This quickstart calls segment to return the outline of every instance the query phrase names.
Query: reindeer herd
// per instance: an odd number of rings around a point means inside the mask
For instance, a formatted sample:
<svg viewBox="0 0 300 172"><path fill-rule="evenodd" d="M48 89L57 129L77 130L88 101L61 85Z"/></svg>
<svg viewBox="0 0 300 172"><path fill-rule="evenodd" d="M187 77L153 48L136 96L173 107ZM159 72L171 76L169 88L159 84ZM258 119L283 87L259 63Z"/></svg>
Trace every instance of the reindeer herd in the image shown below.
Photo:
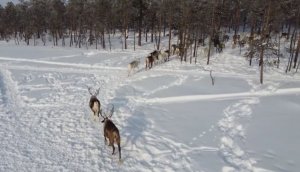
<svg viewBox="0 0 300 172"><path fill-rule="evenodd" d="M169 55L170 51L168 50L154 50L146 57L145 58L145 70L149 70L150 69L155 65L161 64L166 62L169 61ZM140 58L132 61L128 64L128 76L130 76L133 72L135 69L139 69L139 66L141 62L141 60ZM179 54L179 50L178 46L174 44L173 46L172 44L172 49L173 55L176 54L178 55Z"/></svg>
<svg viewBox="0 0 300 172"><path fill-rule="evenodd" d="M170 51L168 50L155 50L148 54L149 55L145 57L145 70L149 70L150 69L155 65L163 63L169 61L169 56L172 55L182 56L184 51L182 46L175 44L174 43L171 47ZM236 34L232 36L232 48L236 48L234 47L238 46L241 48L248 44L252 41L256 41L260 39L260 35L258 34L254 34L250 36L245 33L240 33L242 34ZM220 53L222 52L225 47L225 44L229 41L230 37L230 36L221 31L220 32L216 32L216 33L212 38L211 36L211 41L213 45L215 48L215 52ZM204 36L204 37L198 40L198 42L197 46L202 46L200 45L204 46L200 48L200 53L204 56L208 55L209 47L205 45L205 41L208 36ZM139 68L139 64L141 63L141 59L137 59L139 60L134 60L128 64L128 76L130 76L134 70ZM286 38L288 37L288 33L283 32L280 38L284 37ZM266 35L266 37L270 37L270 35ZM188 45L192 47L192 44ZM192 42L194 41L189 41Z"/></svg>

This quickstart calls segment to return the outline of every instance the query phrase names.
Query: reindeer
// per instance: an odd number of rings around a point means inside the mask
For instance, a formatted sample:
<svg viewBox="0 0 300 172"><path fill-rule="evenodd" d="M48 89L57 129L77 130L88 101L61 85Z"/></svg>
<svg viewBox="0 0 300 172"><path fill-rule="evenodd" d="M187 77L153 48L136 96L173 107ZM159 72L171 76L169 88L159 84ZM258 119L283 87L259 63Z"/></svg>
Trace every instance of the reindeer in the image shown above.
<svg viewBox="0 0 300 172"><path fill-rule="evenodd" d="M222 52L223 48L223 47L222 43L223 44L219 39L219 35L215 35L215 36L212 40L214 44L215 49L216 47L216 52L220 52L218 53Z"/></svg>
<svg viewBox="0 0 300 172"><path fill-rule="evenodd" d="M140 59L136 60L135 60L129 63L128 66L128 77L129 77L131 73L135 68L139 68L140 60Z"/></svg>
<svg viewBox="0 0 300 172"><path fill-rule="evenodd" d="M229 40L229 35L223 35L223 42L228 42Z"/></svg>
<svg viewBox="0 0 300 172"><path fill-rule="evenodd" d="M203 56L207 56L209 51L209 48L207 47L201 47L200 50L200 54Z"/></svg>
<svg viewBox="0 0 300 172"><path fill-rule="evenodd" d="M172 52L173 55L176 54L178 55L179 53L179 46L175 44L172 44L172 50L173 54Z"/></svg>
<svg viewBox="0 0 300 172"><path fill-rule="evenodd" d="M162 52L161 53L159 57L161 62L165 62L169 60L168 59L169 50L166 50Z"/></svg>
<svg viewBox="0 0 300 172"><path fill-rule="evenodd" d="M148 69L152 68L154 60L155 60L153 56L151 55L145 58L145 63L146 67L145 65L145 69L146 71L148 67Z"/></svg>
<svg viewBox="0 0 300 172"><path fill-rule="evenodd" d="M91 89L92 88L88 87L88 90L91 96L90 98L89 105L89 106L94 114L94 121L97 116L99 119L99 114L101 114L101 104L97 97L97 96L99 93L100 88L98 88L94 94L92 94Z"/></svg>
<svg viewBox="0 0 300 172"><path fill-rule="evenodd" d="M233 40L234 44L237 44L238 41L240 41L240 35L235 35L237 34L233 35Z"/></svg>
<svg viewBox="0 0 300 172"><path fill-rule="evenodd" d="M117 143L118 147L119 155L119 160L121 160L121 153L120 140L120 136L118 128L115 125L110 119L113 114L114 110L114 106L112 106L112 108L107 116L105 112L103 117L101 113L101 115L104 119L100 122L104 123L103 129L104 133L105 143L107 146L107 137L109 141L109 146L112 146L113 150L112 155L114 155L115 151L114 143Z"/></svg>
<svg viewBox="0 0 300 172"><path fill-rule="evenodd" d="M247 42L245 41L247 40L241 39L243 40L239 40L238 43L240 47L244 47Z"/></svg>
<svg viewBox="0 0 300 172"><path fill-rule="evenodd" d="M156 64L158 60L159 62L159 55L161 54L159 50L155 50L149 54L152 56L153 56L154 60L155 63L156 61Z"/></svg>

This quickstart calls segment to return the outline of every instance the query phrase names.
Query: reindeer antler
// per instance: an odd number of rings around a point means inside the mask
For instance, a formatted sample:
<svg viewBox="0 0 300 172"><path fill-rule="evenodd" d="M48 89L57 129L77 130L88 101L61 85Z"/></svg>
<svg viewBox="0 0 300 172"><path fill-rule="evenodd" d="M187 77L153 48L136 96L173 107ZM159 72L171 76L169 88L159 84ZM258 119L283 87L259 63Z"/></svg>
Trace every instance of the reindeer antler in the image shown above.
<svg viewBox="0 0 300 172"><path fill-rule="evenodd" d="M89 91L90 95L93 95L91 91L91 87L88 87L87 85L88 93Z"/></svg>
<svg viewBox="0 0 300 172"><path fill-rule="evenodd" d="M88 90L88 92L89 92L91 96L97 96L99 94L101 86L96 90L95 90L94 94L91 87L87 86L86 86Z"/></svg>
<svg viewBox="0 0 300 172"><path fill-rule="evenodd" d="M112 114L113 116L114 110L114 106L112 103L112 107L109 111L108 109L108 112L103 112L104 116L103 117L102 112L100 113L101 117L105 118L103 119L107 118L111 118Z"/></svg>
<svg viewBox="0 0 300 172"><path fill-rule="evenodd" d="M110 112L109 116L110 115L109 117L110 119L113 114L114 110L114 105L112 103L112 107L110 111Z"/></svg>
<svg viewBox="0 0 300 172"><path fill-rule="evenodd" d="M99 94L100 88L100 86L96 91L94 95L95 95L95 96Z"/></svg>
<svg viewBox="0 0 300 172"><path fill-rule="evenodd" d="M112 103L111 106L112 106L110 110L106 109L109 111L106 113L104 113L106 118L111 118L112 114L113 116L114 110L114 106Z"/></svg>

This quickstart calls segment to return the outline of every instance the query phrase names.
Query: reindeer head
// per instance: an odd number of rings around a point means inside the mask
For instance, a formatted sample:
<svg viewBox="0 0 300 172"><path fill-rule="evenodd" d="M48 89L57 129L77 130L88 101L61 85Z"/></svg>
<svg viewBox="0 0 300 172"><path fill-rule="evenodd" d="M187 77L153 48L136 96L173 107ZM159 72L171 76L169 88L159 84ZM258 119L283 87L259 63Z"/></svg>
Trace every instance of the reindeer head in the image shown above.
<svg viewBox="0 0 300 172"><path fill-rule="evenodd" d="M88 87L88 91L91 96L97 97L98 93L99 95L100 88L96 89L98 90L95 90L94 94L93 92L92 94L91 87Z"/></svg>
<svg viewBox="0 0 300 172"><path fill-rule="evenodd" d="M104 113L104 117L101 112L100 116L101 115L103 119L101 122L104 123L109 120L110 120L110 119L113 114L114 110L114 106L112 104L112 106L108 112L104 112L103 115Z"/></svg>
<svg viewBox="0 0 300 172"><path fill-rule="evenodd" d="M97 97L98 93L99 95L100 88L98 88L93 94L90 87L88 87L88 90L91 96L90 99L89 103L89 107L90 107L94 114L94 116L98 116L99 118L99 113L101 113L101 104Z"/></svg>

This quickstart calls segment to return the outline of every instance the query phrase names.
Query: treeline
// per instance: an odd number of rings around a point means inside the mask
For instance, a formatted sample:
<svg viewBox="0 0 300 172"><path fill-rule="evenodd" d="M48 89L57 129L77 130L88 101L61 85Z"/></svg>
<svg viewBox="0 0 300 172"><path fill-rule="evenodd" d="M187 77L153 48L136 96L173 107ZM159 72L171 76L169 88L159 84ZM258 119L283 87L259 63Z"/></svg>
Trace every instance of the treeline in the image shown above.
<svg viewBox="0 0 300 172"><path fill-rule="evenodd" d="M291 37L297 38L300 18L300 5L299 0L70 0L66 1L62 0L20 0L20 2L15 4L11 2L7 3L5 7L0 6L0 39L7 40L15 39L17 44L21 41L25 41L28 45L30 39L42 39L45 45L46 39L45 35L51 35L54 46L58 45L58 41L61 40L63 46L76 46L80 48L84 44L100 46L107 49L107 44L110 44L110 34L121 33L122 43L127 50L127 44L128 32L134 32L137 36L136 45L141 46L142 40L154 42L157 49L160 49L160 41L162 36L169 36L170 41L175 34L178 36L178 43L182 60L187 60L183 55L189 46L204 43L205 38L209 37L213 38L221 32L231 32L235 35L246 30L252 34L261 34L262 42L266 42L267 35L285 33L288 39ZM65 40L66 37L70 38L67 43ZM171 49L171 41L169 43L169 49ZM210 54L208 52L208 64ZM107 39L105 35L109 35Z"/></svg>

